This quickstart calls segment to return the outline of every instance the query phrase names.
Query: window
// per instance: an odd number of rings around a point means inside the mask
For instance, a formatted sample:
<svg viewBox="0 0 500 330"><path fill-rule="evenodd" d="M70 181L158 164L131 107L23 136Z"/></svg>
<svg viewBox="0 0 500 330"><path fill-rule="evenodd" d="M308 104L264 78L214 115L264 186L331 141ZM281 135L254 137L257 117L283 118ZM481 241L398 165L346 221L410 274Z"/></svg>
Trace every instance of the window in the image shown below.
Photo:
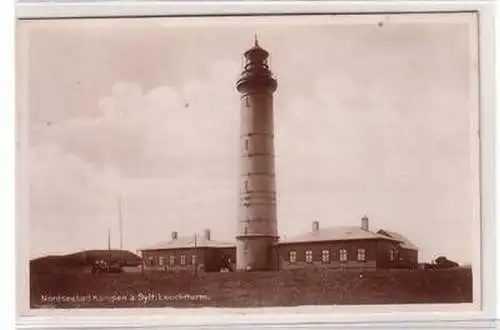
<svg viewBox="0 0 500 330"><path fill-rule="evenodd" d="M151 267L154 263L154 258L153 256L149 256L148 259L148 263Z"/></svg>
<svg viewBox="0 0 500 330"><path fill-rule="evenodd" d="M330 254L329 250L323 250L322 253L322 262L326 263L330 261Z"/></svg>
<svg viewBox="0 0 500 330"><path fill-rule="evenodd" d="M175 262L175 256L170 256L169 261L170 266L174 266Z"/></svg>
<svg viewBox="0 0 500 330"><path fill-rule="evenodd" d="M185 265L186 263L186 257L185 255L181 255L180 258L180 263L181 265Z"/></svg>
<svg viewBox="0 0 500 330"><path fill-rule="evenodd" d="M192 255L191 258L191 262L193 265L196 264L197 259L196 261L196 255Z"/></svg>
<svg viewBox="0 0 500 330"><path fill-rule="evenodd" d="M357 260L360 261L365 261L366 259L366 250L362 248L361 248L357 250Z"/></svg>
<svg viewBox="0 0 500 330"><path fill-rule="evenodd" d="M247 139L245 139L245 150L248 151L249 149L249 140Z"/></svg>
<svg viewBox="0 0 500 330"><path fill-rule="evenodd" d="M289 259L290 263L295 263L296 261L296 251L290 251L289 254Z"/></svg>
<svg viewBox="0 0 500 330"><path fill-rule="evenodd" d="M307 250L305 253L305 256L306 262L312 262L313 260L313 255L311 250Z"/></svg>
<svg viewBox="0 0 500 330"><path fill-rule="evenodd" d="M249 190L248 182L246 179L244 183L244 188L245 192L248 192Z"/></svg>
<svg viewBox="0 0 500 330"><path fill-rule="evenodd" d="M248 96L245 96L244 98L245 102L245 106L248 107L250 107L250 101Z"/></svg>
<svg viewBox="0 0 500 330"><path fill-rule="evenodd" d="M339 252L339 259L342 263L343 262L347 261L347 250L345 249L340 249Z"/></svg>
<svg viewBox="0 0 500 330"><path fill-rule="evenodd" d="M159 265L162 266L164 265L164 258L165 257L161 256L159 258Z"/></svg>
<svg viewBox="0 0 500 330"><path fill-rule="evenodd" d="M394 261L396 260L397 252L395 249L391 249L389 252L389 257L390 261Z"/></svg>

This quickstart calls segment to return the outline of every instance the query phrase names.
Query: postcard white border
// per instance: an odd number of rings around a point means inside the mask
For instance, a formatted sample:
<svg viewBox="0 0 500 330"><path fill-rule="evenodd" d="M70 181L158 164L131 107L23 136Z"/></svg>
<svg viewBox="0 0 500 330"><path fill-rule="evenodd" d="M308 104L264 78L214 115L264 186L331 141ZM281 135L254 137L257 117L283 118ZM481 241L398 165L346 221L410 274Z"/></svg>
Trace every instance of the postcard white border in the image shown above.
<svg viewBox="0 0 500 330"><path fill-rule="evenodd" d="M3 51L0 54L0 98L1 109L0 116L0 183L0 201L0 220L0 249L3 253L4 272L2 272L0 284L0 329L12 329L15 323L15 288L13 284L15 280L15 259L14 255L15 243L14 233L15 229L14 190L14 157L15 153L14 132L14 50L14 3L0 2L0 30L4 32L0 34L0 46Z"/></svg>
<svg viewBox="0 0 500 330"><path fill-rule="evenodd" d="M44 311L42 315L18 317L18 325L23 328L89 327L145 327L166 325L179 327L208 325L212 326L251 327L280 326L287 328L298 326L316 327L329 326L350 327L370 323L382 327L425 327L429 326L435 328L437 319L440 326L490 326L497 315L498 305L497 286L495 263L496 259L495 238L495 203L494 160L495 150L494 67L493 46L495 15L492 2L471 1L467 2L403 2L399 1L379 2L268 1L264 2L253 1L239 2L230 1L220 2L205 1L201 2L119 2L63 3L18 3L17 16L25 19L69 17L120 17L190 15L293 14L365 13L478 11L480 16L479 26L480 38L480 90L481 113L479 118L481 129L481 172L482 252L482 305L480 311L470 311L470 304L458 305L442 305L408 306L370 306L371 313L362 313L363 306L345 306L336 308L335 314L324 313L333 311L331 306L288 308L289 312L276 311L283 308L264 308L257 310L244 309L240 310L214 309L177 310L172 314L167 309L71 310ZM18 221L17 243L23 240L18 233L25 230ZM18 106L22 106L22 97L18 94ZM18 304L18 311L23 311L24 307Z"/></svg>

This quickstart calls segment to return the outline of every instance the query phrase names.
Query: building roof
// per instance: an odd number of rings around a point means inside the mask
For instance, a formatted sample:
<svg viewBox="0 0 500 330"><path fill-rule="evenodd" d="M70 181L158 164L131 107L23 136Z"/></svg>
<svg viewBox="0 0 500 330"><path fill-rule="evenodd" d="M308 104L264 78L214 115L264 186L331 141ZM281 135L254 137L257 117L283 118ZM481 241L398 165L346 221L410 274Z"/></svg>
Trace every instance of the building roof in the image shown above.
<svg viewBox="0 0 500 330"><path fill-rule="evenodd" d="M315 232L311 232L286 239L279 242L279 244L306 242L333 241L339 241L373 239L379 239L399 241L399 240L388 236L372 232L368 230L363 230L362 228L355 226L343 226L341 227L334 227L319 229Z"/></svg>
<svg viewBox="0 0 500 330"><path fill-rule="evenodd" d="M64 256L69 259L79 259L83 260L87 264L94 264L96 260L105 260L109 259L113 261L121 264L126 265L136 266L141 264L141 258L137 255L129 251L125 250L86 250Z"/></svg>
<svg viewBox="0 0 500 330"><path fill-rule="evenodd" d="M55 267L78 267L92 265L98 260L110 260L118 263L123 266L137 266L141 264L141 258L137 255L129 251L123 250L85 250L65 255L51 256L43 257L31 260L30 264L38 269L49 269Z"/></svg>
<svg viewBox="0 0 500 330"><path fill-rule="evenodd" d="M407 239L407 238L398 233L382 229L380 229L377 233L400 241L401 243L401 247L412 250L418 250L418 247Z"/></svg>
<svg viewBox="0 0 500 330"><path fill-rule="evenodd" d="M152 250L178 249L187 248L194 248L195 246L201 248L208 248L206 247L215 248L229 248L237 246L235 243L225 242L208 239L201 235L197 235L195 240L194 234L193 236L183 237L178 237L180 238L169 240L171 241L160 242L148 247L140 249L141 251Z"/></svg>
<svg viewBox="0 0 500 330"><path fill-rule="evenodd" d="M256 54L261 57L266 57L270 54L267 51L260 46L256 34L254 37L254 43L253 47L248 50L244 53L246 57Z"/></svg>

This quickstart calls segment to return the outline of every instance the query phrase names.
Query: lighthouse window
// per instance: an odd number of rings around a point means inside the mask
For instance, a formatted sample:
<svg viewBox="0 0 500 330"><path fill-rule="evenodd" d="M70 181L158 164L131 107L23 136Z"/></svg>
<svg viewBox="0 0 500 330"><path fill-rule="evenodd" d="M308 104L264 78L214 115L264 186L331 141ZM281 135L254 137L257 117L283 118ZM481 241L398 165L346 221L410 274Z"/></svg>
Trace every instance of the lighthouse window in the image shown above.
<svg viewBox="0 0 500 330"><path fill-rule="evenodd" d="M244 97L245 105L246 107L250 107L250 102L248 97L246 96Z"/></svg>
<svg viewBox="0 0 500 330"><path fill-rule="evenodd" d="M247 150L248 152L249 148L249 142L246 138L245 143L245 150Z"/></svg>
<svg viewBox="0 0 500 330"><path fill-rule="evenodd" d="M244 185L244 189L247 193L249 191L248 182L249 181L245 180Z"/></svg>

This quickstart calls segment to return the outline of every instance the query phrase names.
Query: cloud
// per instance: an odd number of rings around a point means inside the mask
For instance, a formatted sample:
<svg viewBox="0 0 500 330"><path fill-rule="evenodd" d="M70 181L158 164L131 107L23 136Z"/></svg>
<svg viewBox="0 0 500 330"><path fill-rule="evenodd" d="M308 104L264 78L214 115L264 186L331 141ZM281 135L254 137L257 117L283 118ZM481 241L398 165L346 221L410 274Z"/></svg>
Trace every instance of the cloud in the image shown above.
<svg viewBox="0 0 500 330"><path fill-rule="evenodd" d="M45 145L32 150L30 156L30 188L32 204L35 210L44 214L71 217L75 216L75 209L78 209L81 216L89 216L102 210L106 198L113 194L117 189L116 185L118 176L116 170L111 167L107 167L99 170L92 164L83 160L76 155L62 150L58 147Z"/></svg>
<svg viewBox="0 0 500 330"><path fill-rule="evenodd" d="M110 95L101 98L98 103L100 116L89 118L76 118L58 123L41 123L33 129L34 146L47 144L56 145L65 151L70 152L99 167L112 166L117 168L126 176L168 176L180 173L193 162L212 163L229 159L237 152L238 120L238 96L234 88L234 77L238 70L237 65L230 63L216 63L203 80L192 80L179 87L159 86L147 91L134 82L119 82L112 87ZM185 161L177 164L183 157Z"/></svg>
<svg viewBox="0 0 500 330"><path fill-rule="evenodd" d="M186 232L190 228L204 225L198 211L208 217L233 220L237 203L236 194L239 104L233 77L238 68L231 63L219 63L205 76L176 87L163 85L145 91L138 83L124 81L113 85L109 94L98 101L98 116L72 119L55 123L40 123L32 128L30 155L30 167L32 229L33 235L32 250L34 254L68 251L102 245L103 236L110 226L116 234L118 196L122 194L127 201L130 219L144 219L127 225L128 229L139 233L143 222ZM146 245L155 239L163 239L168 230L151 233L146 232L128 240L133 247ZM70 242L59 245L46 237L63 237L76 232L81 233ZM216 205L233 205L233 207L220 207ZM193 215L193 206L198 210Z"/></svg>
<svg viewBox="0 0 500 330"><path fill-rule="evenodd" d="M117 170L111 167L107 167L99 169L94 165L82 159L73 153L62 150L56 146L50 145L43 145L32 149L30 153L29 171L30 177L29 195L30 207L30 228L31 234L30 247L32 254L37 255L60 252L61 240L64 240L64 250L71 251L81 248L98 237L100 238L106 231L109 224L109 214L116 212L116 203L120 183ZM95 242L96 246L102 244Z"/></svg>
<svg viewBox="0 0 500 330"><path fill-rule="evenodd" d="M455 27L389 26L374 30L350 25L342 28L310 30L301 28L293 34L272 28L276 36L265 42L272 55L272 69L279 79L275 105L278 202L280 232L288 234L309 229L311 220L320 220L324 226L356 223L366 211L376 226L386 226L410 237L430 251L444 250L469 259L470 189L470 115L467 67L470 57L463 52L468 46L463 33L454 33ZM103 246L107 227L116 225L116 197L120 191L127 200L127 249L167 239L172 230L190 234L209 225L220 239L233 239L237 204L239 101L234 85L241 63L213 61L237 53L243 35L232 31L224 37L224 47L211 39L208 45L191 48L192 42L162 35L162 44L145 29L148 37L138 32L137 39L152 56L141 57L116 68L108 62L112 54L131 52L138 46L132 42L103 44L99 36L99 47L86 43L67 59L68 65L62 68L54 53L32 66L44 70L31 81L47 81L52 88L37 86L30 115L33 122L30 138L32 151L32 165L33 223L39 234L33 236L37 251L52 251ZM457 240L443 244L440 238L452 225ZM87 71L74 70L75 60L85 58ZM82 234L65 243L52 242L73 233ZM421 230L422 224L432 224L433 238ZM192 40L202 43L204 31L198 30ZM40 41L39 54L53 48ZM82 80L80 87L67 87L67 82ZM62 78L50 79L57 67ZM62 46L59 34L53 44ZM180 52L170 52L173 43ZM461 55L450 59L450 53ZM280 41L286 33L289 39Z"/></svg>

